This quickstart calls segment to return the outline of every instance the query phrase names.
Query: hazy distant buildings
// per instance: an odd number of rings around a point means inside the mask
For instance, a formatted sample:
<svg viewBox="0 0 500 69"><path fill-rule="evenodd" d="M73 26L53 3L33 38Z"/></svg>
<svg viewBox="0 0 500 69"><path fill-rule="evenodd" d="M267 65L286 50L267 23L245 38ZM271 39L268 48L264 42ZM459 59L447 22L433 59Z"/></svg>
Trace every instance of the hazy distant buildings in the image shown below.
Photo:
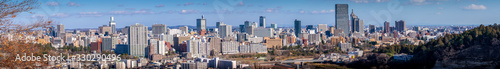
<svg viewBox="0 0 500 69"><path fill-rule="evenodd" d="M299 37L299 35L301 32L301 21L296 19L295 18L294 25L295 27L294 28L295 36L298 37Z"/></svg>
<svg viewBox="0 0 500 69"><path fill-rule="evenodd" d="M264 27L265 29L266 25L264 24L266 24L265 20L266 20L264 16L260 16L259 23L259 27Z"/></svg>
<svg viewBox="0 0 500 69"><path fill-rule="evenodd" d="M348 4L336 4L335 7L335 20L336 26L335 24L336 29L343 29L344 35L348 35L350 33L349 29L350 31L349 21L348 8Z"/></svg>
<svg viewBox="0 0 500 69"><path fill-rule="evenodd" d="M405 31L405 21L401 20L399 21L395 21L396 26L395 24L396 28L396 31L401 32Z"/></svg>
<svg viewBox="0 0 500 69"><path fill-rule="evenodd" d="M147 27L138 23L135 24L130 26L129 31L128 39L128 43L130 47L128 48L130 48L129 53L130 51L130 55L134 56L145 57L146 53L145 54L145 49L148 45L147 38L147 31L148 31Z"/></svg>

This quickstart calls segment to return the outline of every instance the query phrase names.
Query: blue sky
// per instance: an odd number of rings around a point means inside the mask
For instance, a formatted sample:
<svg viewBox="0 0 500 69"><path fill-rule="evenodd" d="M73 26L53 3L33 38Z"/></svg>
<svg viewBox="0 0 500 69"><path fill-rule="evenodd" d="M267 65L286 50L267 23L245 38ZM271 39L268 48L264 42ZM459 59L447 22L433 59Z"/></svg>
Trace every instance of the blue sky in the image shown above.
<svg viewBox="0 0 500 69"><path fill-rule="evenodd" d="M395 20L402 20L406 21L407 25L468 25L491 24L500 22L500 0L150 0L146 1L124 0L41 0L41 6L37 9L31 11L34 13L22 13L16 21L23 22L28 22L39 17L47 17L53 20L59 24L65 24L67 29L80 28L96 28L100 26L108 24L110 16L114 16L118 28L131 25L136 23L140 23L150 27L153 24L166 24L167 26L186 25L196 26L196 19L201 18L201 14L205 16L208 26L215 26L215 22L220 21L235 26L242 24L245 20L258 22L259 16L265 16L269 27L271 23L275 23L281 26L289 27L293 26L294 19L302 20L302 24L307 25L327 24L330 26L334 25L335 17L335 4L349 4L349 9L354 9L354 13L360 18L364 20L365 25L371 24L375 25L382 26L384 21L389 21L393 27Z"/></svg>

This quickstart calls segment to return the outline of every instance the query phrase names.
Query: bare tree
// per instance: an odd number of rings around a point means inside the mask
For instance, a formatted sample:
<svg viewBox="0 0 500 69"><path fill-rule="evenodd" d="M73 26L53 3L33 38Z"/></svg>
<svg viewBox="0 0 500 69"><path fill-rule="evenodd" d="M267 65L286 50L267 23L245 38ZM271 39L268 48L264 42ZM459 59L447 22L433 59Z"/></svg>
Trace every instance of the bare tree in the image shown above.
<svg viewBox="0 0 500 69"><path fill-rule="evenodd" d="M15 61L17 54L22 55L26 54L27 55L31 55L32 52L36 56L42 55L40 52L41 47L37 43L32 37L33 35L40 34L39 32L35 32L35 30L41 30L47 28L52 24L52 20L41 18L30 24L26 24L16 23L11 20L17 17L16 16L23 12L28 12L33 9L37 8L41 4L34 0L0 0L0 68L6 67L7 68L34 68L38 66L42 66L47 64L47 62L39 61Z"/></svg>

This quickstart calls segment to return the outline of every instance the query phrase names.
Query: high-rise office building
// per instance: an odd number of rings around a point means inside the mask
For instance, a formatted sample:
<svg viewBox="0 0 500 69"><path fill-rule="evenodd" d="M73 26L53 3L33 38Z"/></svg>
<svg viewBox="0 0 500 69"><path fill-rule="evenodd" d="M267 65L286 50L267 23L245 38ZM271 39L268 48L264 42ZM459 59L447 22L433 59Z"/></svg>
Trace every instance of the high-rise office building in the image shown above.
<svg viewBox="0 0 500 69"><path fill-rule="evenodd" d="M198 31L206 30L206 18L205 20L203 14L201 19L197 19L197 26L196 24L197 28L197 32Z"/></svg>
<svg viewBox="0 0 500 69"><path fill-rule="evenodd" d="M57 32L56 30L57 34L55 35L60 36L61 36L61 33L65 33L65 28L63 24L59 24L58 26L57 24Z"/></svg>
<svg viewBox="0 0 500 69"><path fill-rule="evenodd" d="M363 20L359 19L358 16L355 15L352 9L351 16L351 20L352 24L351 22L352 27L351 28L351 32L355 32L364 33L364 29L363 31L364 27L364 23Z"/></svg>
<svg viewBox="0 0 500 69"><path fill-rule="evenodd" d="M107 36L103 38L102 37L102 41L101 45L102 43L101 47L101 51L111 51L113 49L114 45L116 45L114 42L112 37L108 36ZM116 39L115 40L116 42Z"/></svg>
<svg viewBox="0 0 500 69"><path fill-rule="evenodd" d="M313 25L306 25L306 30L315 30Z"/></svg>
<svg viewBox="0 0 500 69"><path fill-rule="evenodd" d="M104 34L106 36L112 33L112 28L108 26L104 25L99 27L98 28L100 34Z"/></svg>
<svg viewBox="0 0 500 69"><path fill-rule="evenodd" d="M405 21L401 20L399 21L395 21L396 26L395 24L396 28L396 31L401 32L403 32L405 29Z"/></svg>
<svg viewBox="0 0 500 69"><path fill-rule="evenodd" d="M57 37L56 32L56 30L54 26L52 26L48 28L47 35L54 37Z"/></svg>
<svg viewBox="0 0 500 69"><path fill-rule="evenodd" d="M219 37L222 38L227 37L231 35L233 34L231 34L232 32L232 26L230 25L223 24L221 25L220 26Z"/></svg>
<svg viewBox="0 0 500 69"><path fill-rule="evenodd" d="M246 26L245 30L246 28L246 31L245 32L250 35L253 35L254 31L254 28L257 26L251 25L250 26Z"/></svg>
<svg viewBox="0 0 500 69"><path fill-rule="evenodd" d="M111 32L109 32L113 34L117 33L116 30L116 22L114 21L114 17L110 17L110 20L109 25L111 28Z"/></svg>
<svg viewBox="0 0 500 69"><path fill-rule="evenodd" d="M369 28L369 33L374 33L376 30L375 25L371 25L370 23Z"/></svg>
<svg viewBox="0 0 500 69"><path fill-rule="evenodd" d="M216 22L216 28L219 28L220 25L225 23L221 22Z"/></svg>
<svg viewBox="0 0 500 69"><path fill-rule="evenodd" d="M154 37L154 38L158 38L159 35L162 34L166 33L167 30L166 25L162 24L156 24L152 25L152 33Z"/></svg>
<svg viewBox="0 0 500 69"><path fill-rule="evenodd" d="M266 25L265 18L264 16L260 16L259 22L260 22L259 26L262 27L266 28L264 27L266 27L265 23Z"/></svg>
<svg viewBox="0 0 500 69"><path fill-rule="evenodd" d="M141 57L145 57L146 53L145 54L145 49L148 45L147 34L148 30L146 26L145 26L141 24L137 23L135 24L130 26L129 28L128 43L130 47L128 48L130 49L129 51L130 55L135 56Z"/></svg>
<svg viewBox="0 0 500 69"><path fill-rule="evenodd" d="M301 32L301 21L297 19L295 19L294 24L295 27L294 28L295 36L298 37Z"/></svg>
<svg viewBox="0 0 500 69"><path fill-rule="evenodd" d="M271 23L271 28L276 29L277 29L277 24L273 23Z"/></svg>
<svg viewBox="0 0 500 69"><path fill-rule="evenodd" d="M246 25L239 25L239 27L240 31L239 29L240 33L244 33L246 31L245 26Z"/></svg>
<svg viewBox="0 0 500 69"><path fill-rule="evenodd" d="M335 23L336 23L335 25L336 29L343 29L344 34L346 35L350 34L349 21L348 8L348 4L336 4L335 7Z"/></svg>
<svg viewBox="0 0 500 69"><path fill-rule="evenodd" d="M390 33L390 23L386 21L384 23L384 33Z"/></svg>
<svg viewBox="0 0 500 69"><path fill-rule="evenodd" d="M328 30L328 28L327 24L318 24L317 31L321 33L323 33Z"/></svg>

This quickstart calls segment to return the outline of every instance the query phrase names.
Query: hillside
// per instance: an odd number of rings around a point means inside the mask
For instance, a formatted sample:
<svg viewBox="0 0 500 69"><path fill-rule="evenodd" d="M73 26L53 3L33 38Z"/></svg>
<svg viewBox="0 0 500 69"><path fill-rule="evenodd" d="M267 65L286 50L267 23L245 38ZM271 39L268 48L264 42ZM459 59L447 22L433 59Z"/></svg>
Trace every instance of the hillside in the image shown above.
<svg viewBox="0 0 500 69"><path fill-rule="evenodd" d="M410 54L415 56L410 61L406 62L391 61L392 58L386 58L390 61L383 61L375 59L368 59L355 62L349 65L350 67L355 66L362 64L363 67L354 67L357 68L370 68L374 67L379 68L434 68L499 68L500 56L500 26L496 24L487 26L481 25L475 28L464 32L460 34L448 34L442 37L437 38L430 41L421 45L393 45L373 51L379 53L384 53L390 55L397 53L405 53ZM380 56L374 55L368 55L368 57L378 57Z"/></svg>

